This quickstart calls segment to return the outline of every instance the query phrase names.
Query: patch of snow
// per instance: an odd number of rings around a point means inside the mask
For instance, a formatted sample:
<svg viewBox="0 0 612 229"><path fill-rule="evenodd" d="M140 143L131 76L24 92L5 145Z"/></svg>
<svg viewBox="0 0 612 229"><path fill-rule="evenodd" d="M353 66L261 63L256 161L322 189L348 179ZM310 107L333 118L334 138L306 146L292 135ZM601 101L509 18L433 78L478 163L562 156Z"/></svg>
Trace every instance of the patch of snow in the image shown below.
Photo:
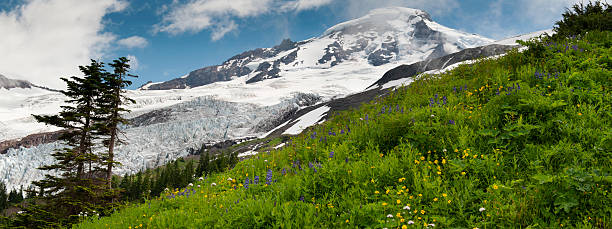
<svg viewBox="0 0 612 229"><path fill-rule="evenodd" d="M251 151L247 151L239 154L238 155L239 158L243 157L256 155L260 153L259 152L250 150Z"/></svg>
<svg viewBox="0 0 612 229"><path fill-rule="evenodd" d="M286 121L286 122L278 126L264 134L258 137L261 139L266 137L275 131L281 128L286 125L289 121Z"/></svg>
<svg viewBox="0 0 612 229"><path fill-rule="evenodd" d="M326 106L322 106L318 108L313 110L298 118L298 122L293 125L282 134L285 134L296 135L300 133L306 128L315 124L324 117L326 113L330 110L330 107Z"/></svg>
<svg viewBox="0 0 612 229"><path fill-rule="evenodd" d="M555 32L551 29L547 29L549 30L544 30L526 34L519 35L504 39L493 42L492 44L507 45L519 45L515 42L519 40L525 41L538 37L541 35L546 34L544 33L551 35Z"/></svg>
<svg viewBox="0 0 612 229"><path fill-rule="evenodd" d="M285 146L286 143L282 143L274 147L274 149L278 149L284 146Z"/></svg>

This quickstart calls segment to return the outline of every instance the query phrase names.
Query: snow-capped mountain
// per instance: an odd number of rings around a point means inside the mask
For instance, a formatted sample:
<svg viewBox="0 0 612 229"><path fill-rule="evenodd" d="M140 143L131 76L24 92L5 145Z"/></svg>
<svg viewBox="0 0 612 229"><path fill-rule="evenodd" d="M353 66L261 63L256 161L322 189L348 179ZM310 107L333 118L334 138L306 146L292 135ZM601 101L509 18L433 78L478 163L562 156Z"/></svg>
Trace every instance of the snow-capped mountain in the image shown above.
<svg viewBox="0 0 612 229"><path fill-rule="evenodd" d="M222 81L230 81L237 78L246 78L246 83L250 84L267 79L283 77L289 75L293 72L308 69L325 69L332 70L339 64L349 62L367 62L368 65L377 66L393 63L410 63L442 56L468 48L480 46L494 41L487 38L447 28L433 21L428 13L422 10L397 7L376 9L363 17L339 24L330 28L318 37L298 42L284 40L281 44L271 48L262 48L245 52L231 58L220 65L207 67L193 71L185 76L165 82L145 84L142 89L148 90L161 90L191 88Z"/></svg>
<svg viewBox="0 0 612 229"><path fill-rule="evenodd" d="M304 113L306 107L361 92L381 78L385 73L401 64L410 64L425 60L429 60L465 49L488 44L493 40L447 28L432 21L425 11L403 8L384 8L372 11L366 16L331 27L320 36L301 42L286 40L274 48L257 49L240 54L219 65L196 70L182 77L161 83L149 83L137 90L127 91L127 95L137 102L129 107L133 112L125 116L133 121L131 125L122 127L128 143L116 148L117 160L123 164L115 170L118 174L129 173L159 165L189 154L191 149L199 148L202 143L213 142L250 136L261 136L281 125L290 129L289 133L298 133L304 128L299 125L311 125L327 111L324 106L308 117L289 123L285 122L286 117ZM53 135L31 135L39 133L57 131L52 127L36 123L30 114L53 114L58 112L65 98L59 93L37 88L0 90L0 149L6 144L5 154L0 154L0 179L6 183L9 189L28 186L32 181L42 178L43 173L36 168L52 162L51 151L62 146L52 141ZM20 144L24 141L37 144Z"/></svg>

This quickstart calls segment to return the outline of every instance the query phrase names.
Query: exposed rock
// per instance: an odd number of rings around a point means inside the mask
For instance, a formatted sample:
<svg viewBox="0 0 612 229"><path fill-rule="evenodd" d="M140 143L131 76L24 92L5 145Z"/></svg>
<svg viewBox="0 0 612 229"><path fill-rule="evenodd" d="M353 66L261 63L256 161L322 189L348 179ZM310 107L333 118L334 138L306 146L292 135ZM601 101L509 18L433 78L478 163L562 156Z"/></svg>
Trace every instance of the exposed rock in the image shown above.
<svg viewBox="0 0 612 229"><path fill-rule="evenodd" d="M399 66L385 73L383 77L377 81L372 86L381 86L388 82L408 77L414 76L420 73L432 70L442 69L453 64L458 63L463 61L503 54L517 46L499 45L496 44L485 46L467 49L449 55L412 64Z"/></svg>
<svg viewBox="0 0 612 229"><path fill-rule="evenodd" d="M58 140L59 138L65 131L57 131L53 132L40 133L29 135L21 139L17 139L4 141L0 142L0 154L6 154L9 149L22 147L27 148L43 144L54 142Z"/></svg>
<svg viewBox="0 0 612 229"><path fill-rule="evenodd" d="M9 79L6 77L0 74L0 88L12 89L13 88L31 88L35 85L33 85L29 82L24 80L19 80Z"/></svg>

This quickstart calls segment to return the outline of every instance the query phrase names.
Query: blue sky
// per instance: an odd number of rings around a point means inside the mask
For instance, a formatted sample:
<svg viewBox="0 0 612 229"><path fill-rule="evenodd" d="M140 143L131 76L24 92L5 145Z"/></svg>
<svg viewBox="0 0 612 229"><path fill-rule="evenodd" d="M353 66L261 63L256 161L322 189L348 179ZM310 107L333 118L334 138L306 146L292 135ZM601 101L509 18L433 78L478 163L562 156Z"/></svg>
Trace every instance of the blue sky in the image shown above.
<svg viewBox="0 0 612 229"><path fill-rule="evenodd" d="M11 78L26 79L38 84L56 88L63 87L59 77L79 74L76 66L86 64L90 58L107 61L120 56L129 56L133 61L134 73L140 76L134 83L134 88L148 81L163 81L181 76L201 67L218 64L234 55L250 49L274 46L286 37L296 41L318 36L328 28L338 23L362 16L372 9L389 6L420 8L430 13L435 21L445 26L495 39L552 28L565 8L580 0L344 0L0 0L0 73Z"/></svg>

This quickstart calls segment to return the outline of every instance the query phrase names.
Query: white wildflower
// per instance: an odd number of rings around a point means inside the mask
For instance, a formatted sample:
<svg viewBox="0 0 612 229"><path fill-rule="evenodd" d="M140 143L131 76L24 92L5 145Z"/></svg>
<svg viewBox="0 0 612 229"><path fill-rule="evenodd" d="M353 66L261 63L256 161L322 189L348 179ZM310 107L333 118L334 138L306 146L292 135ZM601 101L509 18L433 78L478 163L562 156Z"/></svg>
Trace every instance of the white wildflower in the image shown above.
<svg viewBox="0 0 612 229"><path fill-rule="evenodd" d="M392 214L388 214L387 217L388 218L393 218L393 215Z"/></svg>
<svg viewBox="0 0 612 229"><path fill-rule="evenodd" d="M431 117L435 117L435 115L433 114L431 114Z"/></svg>
<svg viewBox="0 0 612 229"><path fill-rule="evenodd" d="M188 187L189 185L189 187L193 187L193 183L189 183Z"/></svg>
<svg viewBox="0 0 612 229"><path fill-rule="evenodd" d="M204 178L202 177L200 177L199 180L200 181L204 180Z"/></svg>
<svg viewBox="0 0 612 229"><path fill-rule="evenodd" d="M214 183L211 183L211 186L216 186L218 184Z"/></svg>
<svg viewBox="0 0 612 229"><path fill-rule="evenodd" d="M198 185L196 186L199 188L202 186Z"/></svg>
<svg viewBox="0 0 612 229"><path fill-rule="evenodd" d="M412 209L408 206L404 206L403 209L405 210L409 210Z"/></svg>
<svg viewBox="0 0 612 229"><path fill-rule="evenodd" d="M231 177L226 180L231 182L233 179Z"/></svg>
<svg viewBox="0 0 612 229"><path fill-rule="evenodd" d="M435 227L435 224L431 223L433 224L428 224L428 226Z"/></svg>
<svg viewBox="0 0 612 229"><path fill-rule="evenodd" d="M406 223L410 225L414 224L414 221L410 220Z"/></svg>
<svg viewBox="0 0 612 229"><path fill-rule="evenodd" d="M446 150L444 147L443 152L447 152L447 148Z"/></svg>
<svg viewBox="0 0 612 229"><path fill-rule="evenodd" d="M484 207L482 207L478 209L480 210L478 211L482 212L486 210Z"/></svg>

